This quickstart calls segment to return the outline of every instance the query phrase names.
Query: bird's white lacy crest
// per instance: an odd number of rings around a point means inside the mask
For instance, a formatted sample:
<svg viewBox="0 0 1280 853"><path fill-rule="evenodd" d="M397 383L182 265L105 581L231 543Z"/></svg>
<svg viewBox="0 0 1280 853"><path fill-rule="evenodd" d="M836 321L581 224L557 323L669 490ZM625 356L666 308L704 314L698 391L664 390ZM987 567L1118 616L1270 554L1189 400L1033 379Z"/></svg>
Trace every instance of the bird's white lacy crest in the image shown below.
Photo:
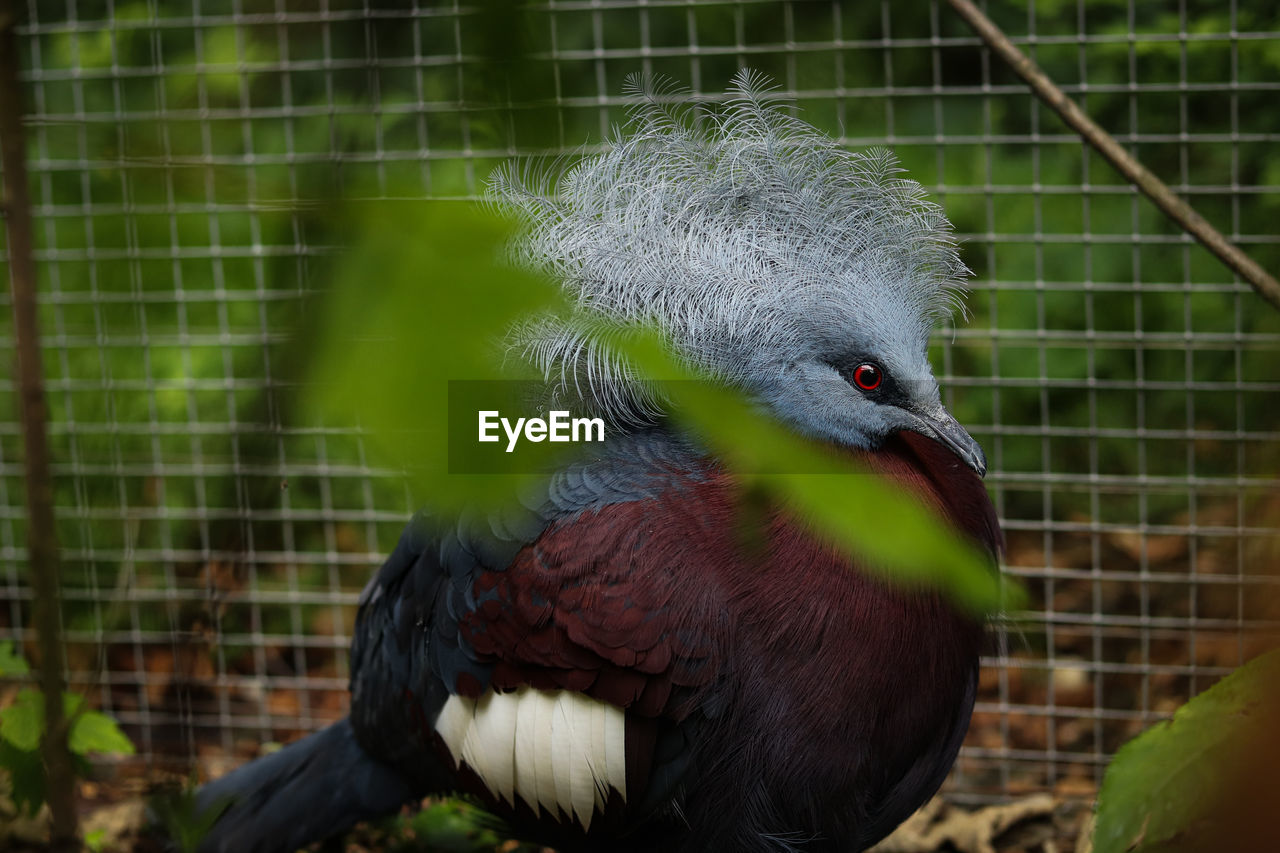
<svg viewBox="0 0 1280 853"><path fill-rule="evenodd" d="M491 181L489 200L520 215L526 227L514 250L518 261L552 275L585 313L615 324L641 323L655 326L690 365L722 380L750 386L750 371L838 348L853 332L904 335L923 349L933 328L956 308L968 272L959 257L949 221L916 182L905 178L890 151L852 152L788 112L761 77L745 71L736 76L727 101L718 107L681 107L671 89L629 80L629 92L642 97L626 132L616 130L601 153L587 155L567 170L561 160L542 170L527 164L500 169ZM616 423L638 423L653 418L661 409L660 395L636 383L627 365L588 327L537 317L514 330L512 349L567 395L583 400Z"/></svg>

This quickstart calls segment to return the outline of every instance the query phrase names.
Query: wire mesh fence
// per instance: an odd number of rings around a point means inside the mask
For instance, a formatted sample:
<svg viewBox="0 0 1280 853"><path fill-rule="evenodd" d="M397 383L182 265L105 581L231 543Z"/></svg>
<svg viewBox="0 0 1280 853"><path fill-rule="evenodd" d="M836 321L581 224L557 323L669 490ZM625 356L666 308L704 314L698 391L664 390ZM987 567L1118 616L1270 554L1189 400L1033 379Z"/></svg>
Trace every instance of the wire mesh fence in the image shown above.
<svg viewBox="0 0 1280 853"><path fill-rule="evenodd" d="M1032 603L986 658L974 724L948 789L956 799L981 802L1039 789L1090 797L1117 746L1250 656L1277 629L1275 555L1280 317L1118 177L981 46L944 4L639 0L551 0L537 5L273 0L30 1L20 31L28 88L30 155L64 577L70 680L118 718L140 748L136 766L217 769L342 716L355 598L415 508L398 473L370 466L360 436L310 423L292 406L291 342L340 240L323 199L339 194L385 198L477 197L491 168L509 157L564 152L601 140L625 115L624 78L635 72L665 75L690 87L689 99L715 101L741 66L768 73L804 116L851 146L887 145L948 210L975 274L966 319L938 336L933 359L949 406L988 450L989 482L1008 537L1007 571L1026 583ZM1280 32L1267 2L988 2L986 11L1109 131L1267 269L1280 268L1280 174L1268 154L1280 139ZM0 383L0 636L29 640L19 439L13 382ZM526 54L518 92L495 90L488 60L516 48Z"/></svg>

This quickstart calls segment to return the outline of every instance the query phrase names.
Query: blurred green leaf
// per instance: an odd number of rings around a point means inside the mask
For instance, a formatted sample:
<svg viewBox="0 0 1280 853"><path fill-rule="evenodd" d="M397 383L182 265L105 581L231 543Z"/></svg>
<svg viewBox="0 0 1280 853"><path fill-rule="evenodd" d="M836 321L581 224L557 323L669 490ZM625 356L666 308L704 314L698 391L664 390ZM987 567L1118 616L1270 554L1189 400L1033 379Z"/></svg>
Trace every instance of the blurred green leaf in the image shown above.
<svg viewBox="0 0 1280 853"><path fill-rule="evenodd" d="M44 730L44 704L41 692L33 688L22 688L11 704L0 711L0 769L8 773L12 790L12 797L18 808L33 815L45 802L45 783L43 765L39 750L40 740Z"/></svg>
<svg viewBox="0 0 1280 853"><path fill-rule="evenodd" d="M21 750L5 740L0 739L0 769L9 775L12 800L19 809L29 815L34 815L45 802L45 779L42 761L38 750Z"/></svg>
<svg viewBox="0 0 1280 853"><path fill-rule="evenodd" d="M448 381L511 379L498 344L514 322L536 314L568 311L556 284L506 263L503 250L513 233L512 225L469 204L435 202L360 205L353 247L341 264L313 344L310 401L313 413L329 426L362 426L383 465L408 469L425 502L445 511L507 502L536 475L513 467L505 473L480 476L450 473L448 455ZM830 541L895 579L935 585L965 606L981 613L1015 605L987 558L917 501L818 444L795 435L731 389L702 380L670 354L655 333L627 327L611 335L610 344L648 379L664 381L678 420L710 444L748 488L755 489L810 521Z"/></svg>
<svg viewBox="0 0 1280 853"><path fill-rule="evenodd" d="M10 706L0 710L0 737L17 749L30 752L38 749L40 740L44 730L44 704L41 692L33 688L23 688Z"/></svg>
<svg viewBox="0 0 1280 853"><path fill-rule="evenodd" d="M426 849L443 853L476 853L493 850L502 840L492 829L493 817L475 807L457 800L444 800L431 803L408 820L408 825L418 839L424 843Z"/></svg>
<svg viewBox="0 0 1280 853"><path fill-rule="evenodd" d="M194 774L182 787L163 790L152 795L147 802L149 821L163 830L166 841L173 844L181 853L194 853L220 816L233 803L234 797L227 796L209 804L202 810L197 808L198 781Z"/></svg>
<svg viewBox="0 0 1280 853"><path fill-rule="evenodd" d="M11 704L0 710L0 769L7 772L11 780L14 802L29 813L35 813L45 801L45 784L43 764L39 751L40 743L45 731L44 700L42 692L34 688L22 688ZM84 697L67 691L62 698L65 718L71 722L68 743L77 773L84 775L90 767L83 759L90 753L125 755L134 753L134 746L109 716L86 708Z"/></svg>
<svg viewBox="0 0 1280 853"><path fill-rule="evenodd" d="M0 678L9 678L25 676L30 672L29 666L16 647L15 642L9 641L0 642Z"/></svg>
<svg viewBox="0 0 1280 853"><path fill-rule="evenodd" d="M468 204L453 202L425 202L356 205L354 246L341 263L331 297L323 307L310 374L314 383L307 404L313 415L327 425L363 427L381 463L410 470L423 492L422 499L445 510L502 502L536 475L518 472L485 476L450 474L447 447L448 380L497 380L506 377L497 343L503 331L516 320L560 304L558 291L550 282L505 263L502 250L513 232L511 223Z"/></svg>
<svg viewBox="0 0 1280 853"><path fill-rule="evenodd" d="M97 711L86 709L84 696L66 691L63 695L63 715L70 724L68 746L72 753L81 756L94 752L108 754L133 754L134 746L109 716ZM20 750L35 751L45 730L44 704L42 691L34 688L24 688L17 693L14 703L0 711L0 737Z"/></svg>
<svg viewBox="0 0 1280 853"><path fill-rule="evenodd" d="M112 718L98 711L86 710L74 718L68 739L68 746L73 753L83 756L93 753L116 755L132 755L135 751L134 746Z"/></svg>
<svg viewBox="0 0 1280 853"><path fill-rule="evenodd" d="M1155 725L1125 745L1112 760L1101 787L1094 837L1094 853L1153 853L1157 851L1259 849L1233 845L1229 840L1250 817L1268 819L1271 815L1245 815L1245 821L1225 818L1237 795L1255 786L1240 775L1259 760L1264 768L1263 787L1270 785L1269 805L1274 808L1276 726L1280 718L1280 650L1259 656L1177 710L1172 720Z"/></svg>

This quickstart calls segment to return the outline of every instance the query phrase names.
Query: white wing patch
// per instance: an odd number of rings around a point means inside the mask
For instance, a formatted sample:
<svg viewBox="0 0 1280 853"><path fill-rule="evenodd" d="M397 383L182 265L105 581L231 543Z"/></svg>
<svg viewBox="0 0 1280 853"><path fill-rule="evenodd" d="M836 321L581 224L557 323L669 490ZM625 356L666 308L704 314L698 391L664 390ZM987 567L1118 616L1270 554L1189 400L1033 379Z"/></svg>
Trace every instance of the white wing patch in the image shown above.
<svg viewBox="0 0 1280 853"><path fill-rule="evenodd" d="M625 744L625 716L621 708L569 691L541 691L526 687L510 693L487 692L478 700L451 695L434 724L458 765L467 764L495 796L513 805L517 796L538 814L545 809L553 818L561 814L589 829L593 816L602 811L612 789L626 799Z"/></svg>

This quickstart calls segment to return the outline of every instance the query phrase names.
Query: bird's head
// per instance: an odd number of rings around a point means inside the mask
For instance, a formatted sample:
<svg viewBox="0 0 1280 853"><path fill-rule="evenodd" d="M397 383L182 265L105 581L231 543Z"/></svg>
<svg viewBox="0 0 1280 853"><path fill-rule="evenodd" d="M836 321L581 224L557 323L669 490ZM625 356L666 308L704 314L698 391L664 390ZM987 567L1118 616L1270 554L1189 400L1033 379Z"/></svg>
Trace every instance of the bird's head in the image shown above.
<svg viewBox="0 0 1280 853"><path fill-rule="evenodd" d="M492 183L492 198L522 213L528 229L517 249L522 260L552 273L582 307L614 321L653 323L691 364L743 389L803 434L847 446L873 449L901 429L923 433L949 447L978 474L986 472L983 451L942 405L926 352L931 332L953 310L968 272L959 259L948 221L917 183L904 178L888 151L850 152L770 99L757 78L740 73L722 109L681 113L648 89L628 131L561 175L534 180L507 168ZM586 392L615 423L634 422L654 413L622 363L588 333L551 322L533 322L519 332L519 349L551 379Z"/></svg>

